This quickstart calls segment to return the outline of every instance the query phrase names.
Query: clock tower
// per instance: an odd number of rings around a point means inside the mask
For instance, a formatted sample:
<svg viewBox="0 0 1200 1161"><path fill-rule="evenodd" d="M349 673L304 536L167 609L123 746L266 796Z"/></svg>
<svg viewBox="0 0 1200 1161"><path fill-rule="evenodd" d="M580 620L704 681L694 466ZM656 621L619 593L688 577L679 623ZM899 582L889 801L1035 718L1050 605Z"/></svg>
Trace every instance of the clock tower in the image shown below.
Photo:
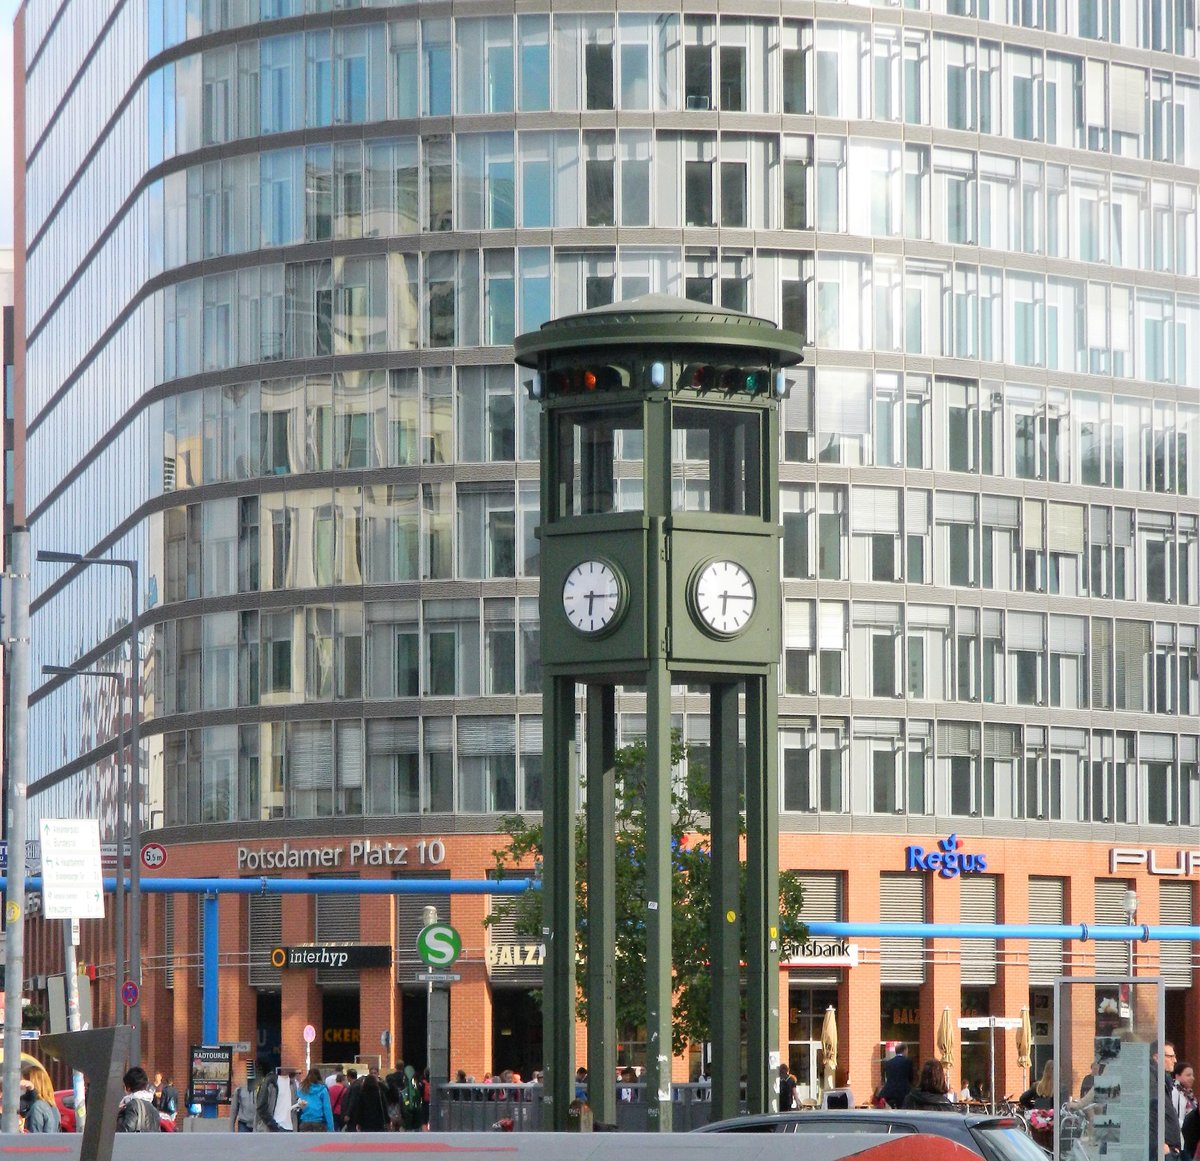
<svg viewBox="0 0 1200 1161"><path fill-rule="evenodd" d="M651 1131L671 1129L672 1011L670 789L672 687L705 687L709 691L712 797L713 1118L736 1114L741 1071L745 1070L750 1110L768 1110L773 1099L772 1056L778 1049L778 877L777 666L781 648L780 529L778 494L778 402L789 390L785 368L800 362L802 338L759 318L682 299L651 295L555 320L515 340L516 361L534 371L526 389L542 405L541 598L545 788L545 1060L552 1127L563 1129L574 1083L575 941L576 689L584 686L589 896L587 973L589 1101L596 1121L614 1122L615 1042L613 816L616 688L645 688L647 752L646 981L646 1097ZM739 897L739 813L746 815L748 887L744 918ZM741 975L745 974L748 1017L745 1065L739 1024ZM744 973L740 963L743 929L748 950ZM744 803L739 751L745 745Z"/></svg>

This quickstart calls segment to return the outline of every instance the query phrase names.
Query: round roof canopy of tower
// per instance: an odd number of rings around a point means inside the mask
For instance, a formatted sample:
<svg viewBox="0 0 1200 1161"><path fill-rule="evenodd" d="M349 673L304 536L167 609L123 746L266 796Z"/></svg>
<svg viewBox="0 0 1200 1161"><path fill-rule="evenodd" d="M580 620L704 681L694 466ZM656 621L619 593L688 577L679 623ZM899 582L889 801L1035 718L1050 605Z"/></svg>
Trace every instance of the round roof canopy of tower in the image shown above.
<svg viewBox="0 0 1200 1161"><path fill-rule="evenodd" d="M540 355L576 348L583 350L599 345L708 345L745 349L747 357L767 358L782 366L796 365L802 358L803 336L779 328L771 321L726 308L670 295L649 294L546 321L538 331L518 336L514 342L516 363L535 368Z"/></svg>

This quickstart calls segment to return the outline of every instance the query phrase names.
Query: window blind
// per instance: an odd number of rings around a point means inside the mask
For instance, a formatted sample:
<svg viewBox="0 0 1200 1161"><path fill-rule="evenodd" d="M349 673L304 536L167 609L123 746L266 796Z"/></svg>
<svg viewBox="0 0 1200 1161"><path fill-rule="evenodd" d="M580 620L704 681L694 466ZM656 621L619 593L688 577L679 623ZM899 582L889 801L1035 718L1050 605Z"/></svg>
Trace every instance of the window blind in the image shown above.
<svg viewBox="0 0 1200 1161"><path fill-rule="evenodd" d="M905 516L908 532L915 533L928 527L929 517L929 492L922 490L910 490L906 490L905 501Z"/></svg>
<svg viewBox="0 0 1200 1161"><path fill-rule="evenodd" d="M174 937L175 895L166 893L163 897L163 944L165 969L164 974L164 987L169 990L174 988Z"/></svg>
<svg viewBox="0 0 1200 1161"><path fill-rule="evenodd" d="M1021 735L1019 726L988 724L984 728L984 757L1010 760L1019 756L1021 749Z"/></svg>
<svg viewBox="0 0 1200 1161"><path fill-rule="evenodd" d="M941 756L967 756L979 754L979 727L976 723L939 721L937 725L937 737L938 749Z"/></svg>
<svg viewBox="0 0 1200 1161"><path fill-rule="evenodd" d="M1044 548L1044 542L1042 512L1042 500L1023 500L1023 509L1022 530L1025 549L1039 550Z"/></svg>
<svg viewBox="0 0 1200 1161"><path fill-rule="evenodd" d="M1044 643L1044 615L1039 613L1028 613L1010 612L1007 617L1007 625L1006 642L1009 650L1042 650Z"/></svg>
<svg viewBox="0 0 1200 1161"><path fill-rule="evenodd" d="M367 754L373 756L388 754L414 754L418 752L418 723L416 719L376 719L367 721Z"/></svg>
<svg viewBox="0 0 1200 1161"><path fill-rule="evenodd" d="M294 722L289 725L288 771L291 789L296 792L332 787L333 763L331 722Z"/></svg>
<svg viewBox="0 0 1200 1161"><path fill-rule="evenodd" d="M1048 632L1049 647L1051 652L1081 656L1086 652L1087 618L1051 615L1049 619Z"/></svg>
<svg viewBox="0 0 1200 1161"><path fill-rule="evenodd" d="M514 719L509 717L459 718L458 740L460 756L471 757L500 754L513 754L516 750L516 732Z"/></svg>
<svg viewBox="0 0 1200 1161"><path fill-rule="evenodd" d="M1078 505L1049 503L1047 511L1047 537L1049 550L1075 554L1082 554L1084 550L1084 508Z"/></svg>
<svg viewBox="0 0 1200 1161"><path fill-rule="evenodd" d="M1061 925L1064 921L1064 882L1063 878L1039 877L1030 877L1028 891L1030 924ZM1063 972L1063 945L1062 941L1037 939L1029 941L1029 985L1050 985Z"/></svg>
<svg viewBox="0 0 1200 1161"><path fill-rule="evenodd" d="M1167 988L1191 988L1194 978L1193 943L1189 941L1163 941L1159 944L1160 952L1160 973ZM1159 905L1159 923L1163 925L1190 925L1195 923L1195 884L1164 882L1160 884Z"/></svg>
<svg viewBox="0 0 1200 1161"><path fill-rule="evenodd" d="M337 754L339 786L343 789L361 788L363 784L363 770L364 764L362 726L358 723L337 723Z"/></svg>
<svg viewBox="0 0 1200 1161"><path fill-rule="evenodd" d="M843 918L843 875L836 873L803 872L801 876L803 888L803 899L800 918L806 922L817 921L840 922Z"/></svg>
<svg viewBox="0 0 1200 1161"><path fill-rule="evenodd" d="M1094 922L1099 925L1124 925L1128 923L1128 915L1124 907L1129 886L1126 880L1097 879L1094 886ZM1122 976L1128 974L1128 944L1104 941L1095 943L1095 971L1097 975L1109 974Z"/></svg>
<svg viewBox="0 0 1200 1161"><path fill-rule="evenodd" d="M281 971L270 964L271 949L282 944L282 897L277 895L251 895L246 897L248 902L248 984L252 987L273 989L281 987Z"/></svg>
<svg viewBox="0 0 1200 1161"><path fill-rule="evenodd" d="M840 649L844 646L845 630L845 605L837 602L821 602L819 608L818 637L818 646L822 649Z"/></svg>
<svg viewBox="0 0 1200 1161"><path fill-rule="evenodd" d="M852 515L851 526L858 532L886 534L898 534L900 530L900 494L896 489L878 488L855 488L852 493Z"/></svg>
<svg viewBox="0 0 1200 1161"><path fill-rule="evenodd" d="M316 895L314 933L317 944L346 943L357 944L360 940L360 897L356 895ZM343 969L317 968L314 981L319 985L359 984L359 969ZM357 878L358 876L340 872L336 878Z"/></svg>
<svg viewBox="0 0 1200 1161"><path fill-rule="evenodd" d="M806 601L787 600L784 604L784 638L786 646L793 648L812 649L812 602Z"/></svg>
<svg viewBox="0 0 1200 1161"><path fill-rule="evenodd" d="M882 874L880 878L880 913L891 922L925 922L925 881L922 876L907 874ZM918 985L925 982L925 940L918 938L880 937L881 983L896 985Z"/></svg>
<svg viewBox="0 0 1200 1161"><path fill-rule="evenodd" d="M971 493L936 492L935 497L935 515L938 522L971 523L975 520L977 497Z"/></svg>
<svg viewBox="0 0 1200 1161"><path fill-rule="evenodd" d="M543 725L541 716L535 715L525 715L519 719L520 754L543 754Z"/></svg>
<svg viewBox="0 0 1200 1161"><path fill-rule="evenodd" d="M1111 127L1114 132L1134 134L1140 134L1144 131L1146 74L1144 69L1112 64L1110 70L1111 115Z"/></svg>
<svg viewBox="0 0 1200 1161"><path fill-rule="evenodd" d="M1111 707L1110 694L1110 678L1112 659L1112 621L1100 618L1091 618L1091 705L1095 708Z"/></svg>
<svg viewBox="0 0 1200 1161"><path fill-rule="evenodd" d="M992 496L985 495L981 498L983 523L993 527L1016 529L1019 524L1019 501L1015 498Z"/></svg>
<svg viewBox="0 0 1200 1161"><path fill-rule="evenodd" d="M996 923L998 914L998 898L996 877L991 875L973 875L961 879L960 896L960 920L965 923ZM960 971L962 985L991 985L997 982L996 939L961 939Z"/></svg>

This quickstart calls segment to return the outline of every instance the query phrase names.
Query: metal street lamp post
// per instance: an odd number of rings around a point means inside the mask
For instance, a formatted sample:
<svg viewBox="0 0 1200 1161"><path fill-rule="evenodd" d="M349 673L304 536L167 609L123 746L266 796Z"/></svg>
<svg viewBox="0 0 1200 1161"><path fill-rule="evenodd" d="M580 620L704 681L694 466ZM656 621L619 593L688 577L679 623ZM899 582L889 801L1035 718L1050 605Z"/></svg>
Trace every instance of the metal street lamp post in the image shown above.
<svg viewBox="0 0 1200 1161"><path fill-rule="evenodd" d="M39 550L36 558L41 562L71 564L89 567L94 565L125 568L130 575L131 595L129 634L130 642L130 678L131 682L129 740L131 770L129 803L131 860L130 871L130 911L128 929L130 977L137 987L137 993L128 1007L131 1036L130 1061L132 1065L140 1064L141 1034L140 996L141 980L141 888L140 880L141 820L141 767L140 754L141 670L139 624L139 564L137 560L88 555L50 550ZM119 868L124 855L123 848L118 851ZM117 879L123 878L123 868Z"/></svg>
<svg viewBox="0 0 1200 1161"><path fill-rule="evenodd" d="M116 765L116 839L118 868L115 881L114 906L114 1024L121 1023L122 1002L121 991L128 961L128 955L125 940L125 906L126 900L124 858L128 790L123 751L125 736L123 690L126 675L118 671L98 670L68 666L42 665L43 674L55 676L101 677L113 680L116 685L118 700L118 716L116 746L114 754Z"/></svg>

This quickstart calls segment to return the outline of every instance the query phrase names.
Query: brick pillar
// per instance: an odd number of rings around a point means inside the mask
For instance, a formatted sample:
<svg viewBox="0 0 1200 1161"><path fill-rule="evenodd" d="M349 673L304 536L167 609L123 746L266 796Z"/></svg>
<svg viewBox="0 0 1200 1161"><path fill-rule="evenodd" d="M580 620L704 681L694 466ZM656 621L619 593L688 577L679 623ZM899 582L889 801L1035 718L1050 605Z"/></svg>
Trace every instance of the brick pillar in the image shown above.
<svg viewBox="0 0 1200 1161"><path fill-rule="evenodd" d="M382 1074L386 1076L394 1062L400 1058L397 1042L399 1027L398 991L395 981L395 969L390 955L388 966L363 970L360 977L359 998L359 1051L363 1054L379 1054L383 1062ZM395 901L391 895L363 895L360 899L360 939L363 944L395 947ZM384 1047L380 1038L385 1031L389 1034L390 1046Z"/></svg>
<svg viewBox="0 0 1200 1161"><path fill-rule="evenodd" d="M305 968L285 968L281 973L281 1063L284 1068L302 1069L305 1057L304 1026L310 1023L317 1029L317 1039L313 1042L313 1063L320 1059L323 1040L321 990L316 986L316 970ZM293 946L312 942L315 922L313 897L302 895L283 895L281 901L282 946Z"/></svg>
<svg viewBox="0 0 1200 1161"><path fill-rule="evenodd" d="M846 970L839 988L839 1033L844 1039L839 1054L841 1068L845 1068L856 1102L861 1103L870 1097L881 1080L880 998L881 984L878 944L876 939L873 954L860 944L860 961L857 967ZM880 921L879 876L878 867L854 865L845 874L844 914L863 923Z"/></svg>
<svg viewBox="0 0 1200 1161"><path fill-rule="evenodd" d="M961 973L958 961L961 940L953 939L932 939L927 941L927 953L931 963L926 970L926 983L920 988L922 1025L920 1058L915 1062L919 1068L926 1060L939 1058L936 1043L937 1028L945 1009L949 1010L955 1041L954 1063L946 1068L947 1078L953 1093L961 1088L961 1035L956 1023L961 1011ZM960 920L960 879L944 879L935 873L928 875L926 882L926 913L931 923L957 924Z"/></svg>
<svg viewBox="0 0 1200 1161"><path fill-rule="evenodd" d="M998 960L997 981L990 993L992 1015L1018 1018L1030 1002L1029 994L1028 941L1016 940L1000 940L997 945ZM1024 1070L1018 1065L1017 1029L996 1029L996 1096L1017 1095L1027 1087ZM1028 874L1013 869L998 878L998 914L1001 922L1008 924L1024 924L1028 922Z"/></svg>

